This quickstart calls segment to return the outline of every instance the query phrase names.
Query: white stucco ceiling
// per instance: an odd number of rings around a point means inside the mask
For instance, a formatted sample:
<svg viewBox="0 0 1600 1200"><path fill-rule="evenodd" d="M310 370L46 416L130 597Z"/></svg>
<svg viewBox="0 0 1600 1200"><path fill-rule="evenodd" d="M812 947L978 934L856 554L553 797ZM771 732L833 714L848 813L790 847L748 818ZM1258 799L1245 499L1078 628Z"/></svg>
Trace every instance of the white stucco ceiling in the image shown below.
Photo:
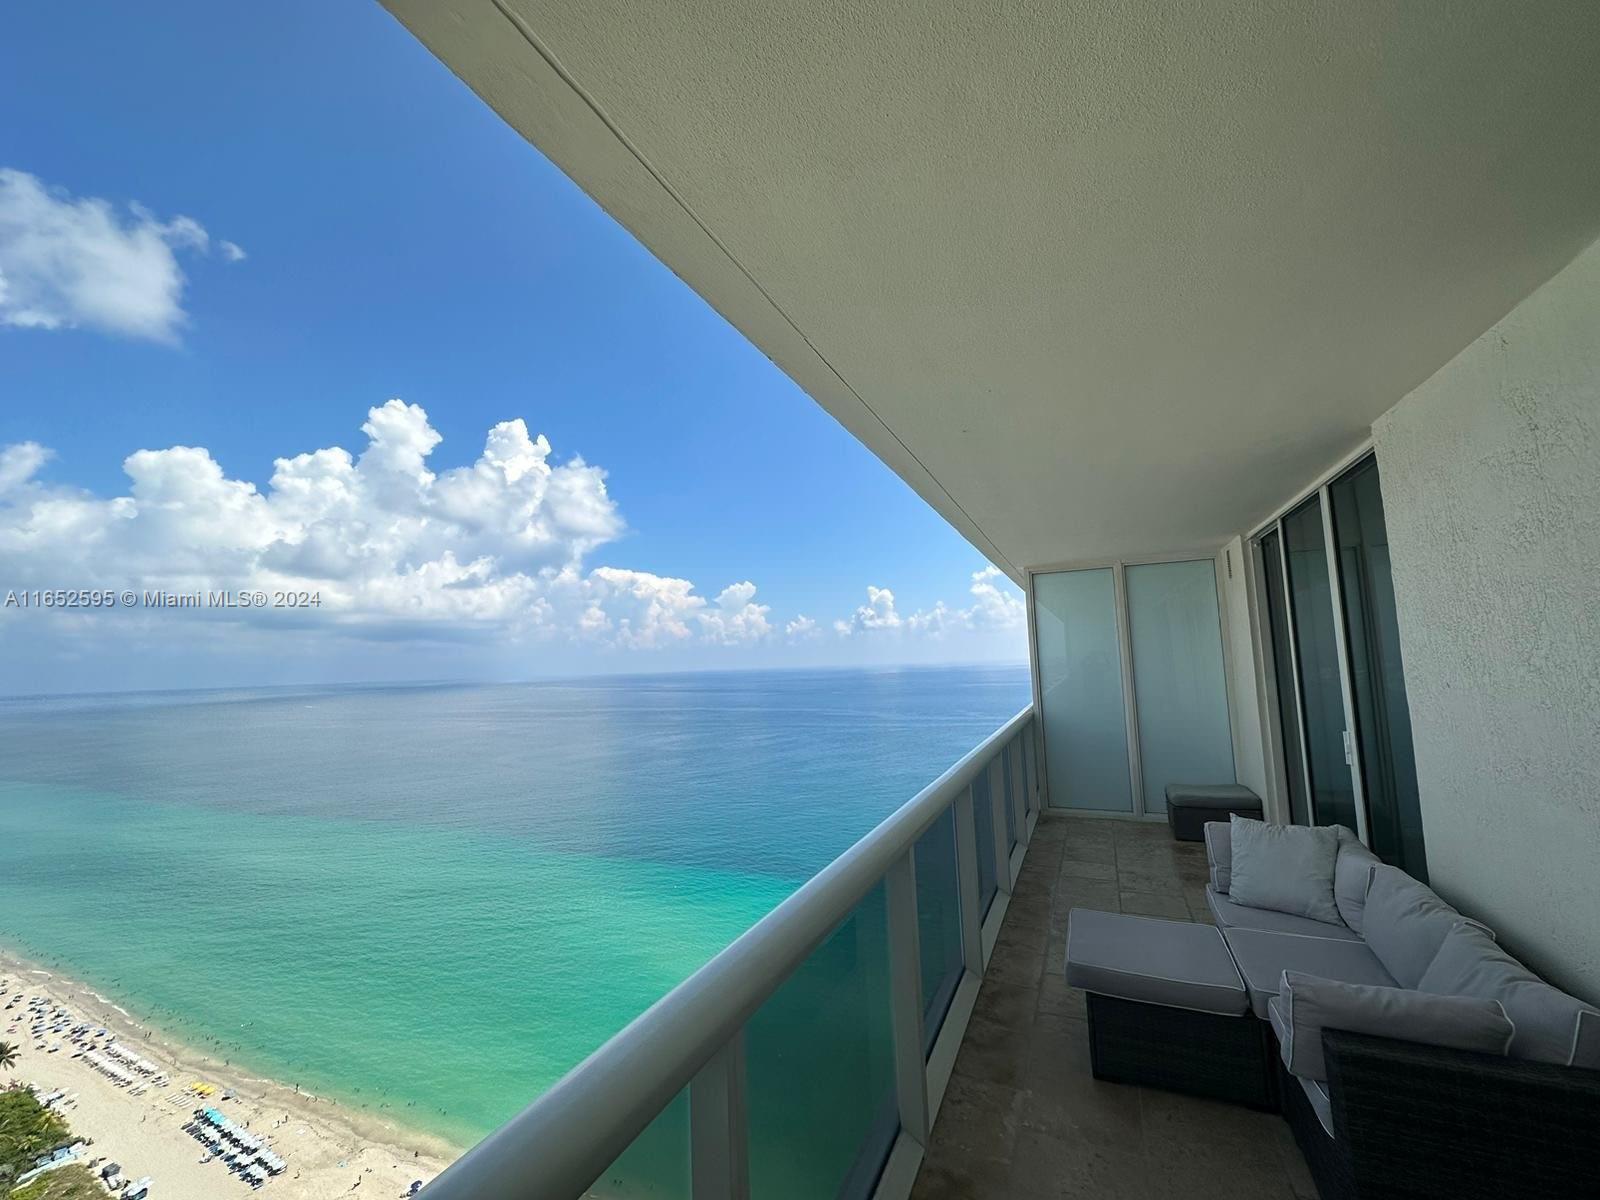
<svg viewBox="0 0 1600 1200"><path fill-rule="evenodd" d="M1590 0L1390 2L1058 0L1006 3L695 0L384 0L425 44L1004 569L1216 545L1262 516L1365 436L1372 422L1600 234L1600 3Z"/></svg>

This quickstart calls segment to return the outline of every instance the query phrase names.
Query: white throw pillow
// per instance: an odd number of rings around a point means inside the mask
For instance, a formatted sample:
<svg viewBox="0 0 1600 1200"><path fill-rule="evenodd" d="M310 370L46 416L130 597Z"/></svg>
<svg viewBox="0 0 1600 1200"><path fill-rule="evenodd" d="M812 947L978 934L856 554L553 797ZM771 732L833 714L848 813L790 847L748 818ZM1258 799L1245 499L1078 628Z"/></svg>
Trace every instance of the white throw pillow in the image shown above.
<svg viewBox="0 0 1600 1200"><path fill-rule="evenodd" d="M1334 882L1339 840L1336 828L1269 824L1235 815L1231 820L1230 900L1241 905L1284 912L1335 925L1343 925L1335 897Z"/></svg>
<svg viewBox="0 0 1600 1200"><path fill-rule="evenodd" d="M1336 863L1334 886L1336 903L1344 923L1358 934L1364 929L1364 910L1372 869L1380 864L1380 859L1343 826L1335 826L1340 842Z"/></svg>
<svg viewBox="0 0 1600 1200"><path fill-rule="evenodd" d="M1269 1006L1285 1067L1299 1077L1322 1080L1327 1078L1321 1035L1324 1029L1341 1030L1501 1056L1506 1055L1514 1030L1500 1002L1477 997L1428 994L1404 988L1350 984L1285 970L1278 993Z"/></svg>

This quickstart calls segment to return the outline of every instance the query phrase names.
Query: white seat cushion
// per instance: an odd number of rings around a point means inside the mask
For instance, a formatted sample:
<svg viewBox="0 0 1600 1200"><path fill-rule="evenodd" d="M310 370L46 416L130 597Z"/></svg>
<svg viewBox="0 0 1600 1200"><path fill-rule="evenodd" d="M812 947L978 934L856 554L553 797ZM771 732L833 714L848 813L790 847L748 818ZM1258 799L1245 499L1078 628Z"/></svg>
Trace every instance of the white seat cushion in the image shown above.
<svg viewBox="0 0 1600 1200"><path fill-rule="evenodd" d="M1318 1120L1330 1138L1334 1137L1330 1098L1326 1085L1323 1081L1295 1077L1305 1093Z"/></svg>
<svg viewBox="0 0 1600 1200"><path fill-rule="evenodd" d="M1263 1020L1269 1019L1269 1001L1279 992L1283 973L1288 970L1348 983L1393 987L1397 984L1374 954L1361 941L1235 928L1225 931L1225 940L1248 992L1252 1011Z"/></svg>
<svg viewBox="0 0 1600 1200"><path fill-rule="evenodd" d="M1253 908L1233 902L1229 897L1219 894L1209 884L1206 889L1207 904L1218 926L1223 929L1242 928L1347 940L1360 940L1355 932L1345 927L1274 910Z"/></svg>

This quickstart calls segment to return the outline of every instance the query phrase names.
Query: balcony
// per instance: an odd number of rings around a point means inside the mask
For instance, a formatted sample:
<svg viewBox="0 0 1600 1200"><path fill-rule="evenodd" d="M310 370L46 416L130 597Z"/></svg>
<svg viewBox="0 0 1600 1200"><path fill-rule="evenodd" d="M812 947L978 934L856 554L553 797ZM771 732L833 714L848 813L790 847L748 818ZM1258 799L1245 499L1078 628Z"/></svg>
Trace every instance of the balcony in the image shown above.
<svg viewBox="0 0 1600 1200"><path fill-rule="evenodd" d="M1283 1121L1274 1116L1203 1100L1095 1081L1090 1075L1083 995L1064 984L1065 918L1074 905L1183 920L1206 920L1204 855L1198 845L1173 842L1164 824L1041 814L1032 708L1024 710L510 1122L467 1154L424 1191L428 1200L620 1198L861 1197L954 1200L983 1197L1316 1197L1315 1188Z"/></svg>
<svg viewBox="0 0 1600 1200"><path fill-rule="evenodd" d="M1050 888L1024 882L1023 868L1042 802L1032 707L1019 713L678 987L606 1043L528 1108L461 1158L423 1191L428 1200L573 1200L579 1196L737 1200L751 1195L808 1200L826 1196L905 1198L915 1184L935 1114L948 1091L962 1092L954 1067L992 1039L993 1016L974 1017L988 963L1014 961L1000 946L1015 887L1027 887L1018 905L1018 929L1041 929L1049 916ZM1058 860L1061 841L1052 821L1047 856ZM977 1041L963 1045L970 1021Z"/></svg>
<svg viewBox="0 0 1600 1200"><path fill-rule="evenodd" d="M1181 920L1210 921L1203 895L1206 866L1201 845L1174 842L1164 824L1046 815L1039 821L1018 878L912 1195L917 1200L1052 1197L1253 1200L1315 1199L1316 1189L1285 1122L1276 1116L1213 1101L1095 1081L1090 1074L1083 994L1064 984L1066 913L1075 906Z"/></svg>

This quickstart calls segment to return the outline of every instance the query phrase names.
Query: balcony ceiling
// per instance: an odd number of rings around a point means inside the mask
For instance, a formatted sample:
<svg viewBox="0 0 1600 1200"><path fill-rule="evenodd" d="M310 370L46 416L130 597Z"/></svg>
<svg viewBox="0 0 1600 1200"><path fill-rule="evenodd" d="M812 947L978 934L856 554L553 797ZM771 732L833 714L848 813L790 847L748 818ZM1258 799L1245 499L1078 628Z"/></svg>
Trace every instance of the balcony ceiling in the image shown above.
<svg viewBox="0 0 1600 1200"><path fill-rule="evenodd" d="M1308 4L1301 0L1205 0L1160 6L1129 0L889 3L715 0L384 0L431 50L1014 578L1030 565L1216 545L1261 517L1364 437L1373 420L1600 235L1600 7L1590 0Z"/></svg>

